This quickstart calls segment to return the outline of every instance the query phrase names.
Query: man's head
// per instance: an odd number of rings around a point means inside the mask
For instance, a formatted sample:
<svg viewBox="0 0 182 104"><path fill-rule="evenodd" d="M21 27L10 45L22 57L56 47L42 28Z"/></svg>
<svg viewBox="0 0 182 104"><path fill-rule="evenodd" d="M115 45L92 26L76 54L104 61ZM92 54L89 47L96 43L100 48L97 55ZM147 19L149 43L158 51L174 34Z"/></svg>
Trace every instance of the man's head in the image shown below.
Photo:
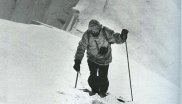
<svg viewBox="0 0 182 104"><path fill-rule="evenodd" d="M97 20L93 19L89 22L88 29L94 37L97 37L99 34L100 30L102 26Z"/></svg>

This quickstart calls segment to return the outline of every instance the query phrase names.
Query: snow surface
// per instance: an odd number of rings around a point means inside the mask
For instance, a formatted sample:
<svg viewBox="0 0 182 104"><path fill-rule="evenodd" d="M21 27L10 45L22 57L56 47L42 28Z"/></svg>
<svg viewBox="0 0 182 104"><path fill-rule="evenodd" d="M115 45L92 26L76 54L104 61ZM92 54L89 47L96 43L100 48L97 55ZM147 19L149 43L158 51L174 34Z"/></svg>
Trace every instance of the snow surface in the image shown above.
<svg viewBox="0 0 182 104"><path fill-rule="evenodd" d="M81 67L81 75L79 75L78 84L77 89L74 88L76 73L72 68L73 64L74 56L77 46L78 42L80 38L64 31L53 28L44 27L44 26L29 25L12 22L4 20L0 20L0 80L0 104L121 104L115 99L119 96L129 101L131 100L130 94L128 74L127 67L127 62L124 43L123 45L113 45L113 61L110 66L109 73L110 86L109 89L110 95L103 99L99 98L98 95L91 97L86 93L78 89L84 89L88 88L87 80L89 73L86 61L86 57L82 62ZM161 76L149 70L145 67L131 58L130 59L132 82L134 102L128 102L128 104L179 104L179 88L175 85Z"/></svg>

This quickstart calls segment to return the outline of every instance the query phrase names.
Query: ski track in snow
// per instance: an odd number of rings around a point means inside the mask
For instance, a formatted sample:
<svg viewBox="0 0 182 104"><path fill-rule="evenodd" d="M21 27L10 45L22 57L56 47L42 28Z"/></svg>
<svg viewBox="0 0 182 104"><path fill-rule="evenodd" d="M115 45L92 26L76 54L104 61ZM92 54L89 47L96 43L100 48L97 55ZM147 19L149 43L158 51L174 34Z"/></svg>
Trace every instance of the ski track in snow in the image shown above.
<svg viewBox="0 0 182 104"><path fill-rule="evenodd" d="M121 104L121 102L117 101L117 97L116 97L111 94L110 94L104 98L100 98L98 94L91 96L89 96L89 94L77 89L75 89L67 92L61 91L57 91L58 94L60 94L61 100L63 102L65 101L66 103L71 104L72 101L70 100L74 100L74 104L80 104L78 103L82 102L82 104ZM127 102L124 104L131 104L133 103L129 103Z"/></svg>

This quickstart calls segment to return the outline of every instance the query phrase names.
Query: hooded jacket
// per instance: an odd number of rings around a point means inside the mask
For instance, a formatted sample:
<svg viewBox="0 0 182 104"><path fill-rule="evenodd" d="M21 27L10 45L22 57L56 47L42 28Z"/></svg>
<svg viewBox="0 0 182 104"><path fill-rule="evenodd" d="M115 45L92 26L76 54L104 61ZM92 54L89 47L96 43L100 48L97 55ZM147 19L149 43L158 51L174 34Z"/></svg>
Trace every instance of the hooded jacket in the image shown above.
<svg viewBox="0 0 182 104"><path fill-rule="evenodd" d="M97 64L102 65L107 65L112 62L112 55L111 44L115 43L120 44L125 42L127 40L122 39L120 35L121 35L120 33L116 33L112 30L104 26L101 29L100 33L99 33L98 37L93 37L91 33L87 30L83 35L81 40L79 42L75 56L75 60L82 60L86 49L87 51L87 56L88 60ZM107 47L108 49L107 53L105 55L101 55L100 56L99 51L101 47Z"/></svg>

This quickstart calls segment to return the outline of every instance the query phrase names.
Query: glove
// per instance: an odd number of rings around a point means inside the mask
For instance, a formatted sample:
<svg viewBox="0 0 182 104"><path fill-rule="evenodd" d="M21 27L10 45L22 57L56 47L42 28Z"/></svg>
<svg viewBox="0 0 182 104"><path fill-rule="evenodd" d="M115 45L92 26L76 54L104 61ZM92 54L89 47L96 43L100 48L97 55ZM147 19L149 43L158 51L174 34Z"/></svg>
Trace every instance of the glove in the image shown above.
<svg viewBox="0 0 182 104"><path fill-rule="evenodd" d="M73 67L78 73L80 70L80 68L81 60L75 59L75 61L74 59L75 63Z"/></svg>
<svg viewBox="0 0 182 104"><path fill-rule="evenodd" d="M122 40L123 39L125 41L126 41L128 32L130 32L126 29L123 29L120 36Z"/></svg>

